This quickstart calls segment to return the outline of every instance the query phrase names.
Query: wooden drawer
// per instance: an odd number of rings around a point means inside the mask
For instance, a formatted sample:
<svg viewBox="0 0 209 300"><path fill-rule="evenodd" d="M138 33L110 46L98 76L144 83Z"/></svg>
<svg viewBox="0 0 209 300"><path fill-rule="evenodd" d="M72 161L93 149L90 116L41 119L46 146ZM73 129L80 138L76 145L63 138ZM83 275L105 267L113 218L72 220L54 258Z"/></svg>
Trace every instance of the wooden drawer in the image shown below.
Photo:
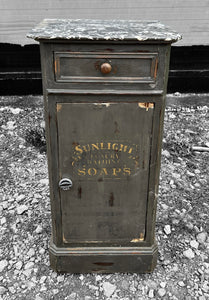
<svg viewBox="0 0 209 300"><path fill-rule="evenodd" d="M96 52L98 53L86 52L69 52L54 52L54 59L55 81L62 83L67 82L71 83L78 82L97 82L109 83L113 82L120 83L147 83L152 84L156 81L158 65L158 53L136 53L130 52L118 53ZM101 67L104 63L108 63L111 69L110 73L102 73Z"/></svg>

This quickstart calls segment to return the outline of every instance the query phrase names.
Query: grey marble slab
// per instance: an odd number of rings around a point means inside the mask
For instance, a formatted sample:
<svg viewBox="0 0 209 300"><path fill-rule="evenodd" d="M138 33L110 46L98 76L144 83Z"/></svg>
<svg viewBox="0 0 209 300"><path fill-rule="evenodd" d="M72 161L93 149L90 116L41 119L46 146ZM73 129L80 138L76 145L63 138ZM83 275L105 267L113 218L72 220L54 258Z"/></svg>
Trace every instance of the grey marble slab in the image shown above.
<svg viewBox="0 0 209 300"><path fill-rule="evenodd" d="M118 41L128 40L143 41L163 41L169 43L175 42L181 39L181 35L176 32L168 27L157 21L124 20L83 20L79 19L75 20L65 19L44 19L37 27L33 29L28 33L27 37L37 40L49 39L84 40L96 40L105 41L109 40Z"/></svg>

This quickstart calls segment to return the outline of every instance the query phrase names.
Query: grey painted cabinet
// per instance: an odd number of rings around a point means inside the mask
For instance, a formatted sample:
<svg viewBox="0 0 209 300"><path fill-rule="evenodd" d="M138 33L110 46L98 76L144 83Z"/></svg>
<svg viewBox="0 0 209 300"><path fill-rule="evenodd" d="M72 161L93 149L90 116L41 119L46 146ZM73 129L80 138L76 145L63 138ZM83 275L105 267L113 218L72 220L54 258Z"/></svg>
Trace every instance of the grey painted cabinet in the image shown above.
<svg viewBox="0 0 209 300"><path fill-rule="evenodd" d="M45 105L51 204L52 212L52 238L50 246L51 267L59 272L96 272L100 273L123 272L151 272L156 265L157 255L157 247L154 236L156 204L158 188L162 132L170 49L170 44L179 39L179 35L157 22L118 21L78 20L45 20L28 35L40 41Z"/></svg>

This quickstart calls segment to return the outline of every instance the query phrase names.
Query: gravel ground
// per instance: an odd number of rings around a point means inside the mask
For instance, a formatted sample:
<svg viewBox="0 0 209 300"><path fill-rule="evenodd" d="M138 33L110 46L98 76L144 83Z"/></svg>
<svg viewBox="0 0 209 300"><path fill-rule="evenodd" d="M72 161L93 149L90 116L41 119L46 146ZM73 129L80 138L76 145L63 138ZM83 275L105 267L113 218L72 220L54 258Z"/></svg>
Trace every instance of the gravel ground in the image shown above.
<svg viewBox="0 0 209 300"><path fill-rule="evenodd" d="M48 246L50 235L50 212L46 157L45 150L42 97L33 96L21 97L0 97L1 130L0 134L1 156L0 235L0 300L27 299L27 300L64 299L70 300L79 299L89 300L94 299L117 299L121 300L136 299L173 299L200 300L209 299L209 222L208 217L209 201L208 180L209 152L193 152L191 146L204 146L207 150L209 143L209 95L182 95L178 94L168 96L169 104L166 110L159 198L157 217L156 234L159 247L159 257L157 266L152 274L111 274L107 275L95 274L57 274L50 269L48 254Z"/></svg>

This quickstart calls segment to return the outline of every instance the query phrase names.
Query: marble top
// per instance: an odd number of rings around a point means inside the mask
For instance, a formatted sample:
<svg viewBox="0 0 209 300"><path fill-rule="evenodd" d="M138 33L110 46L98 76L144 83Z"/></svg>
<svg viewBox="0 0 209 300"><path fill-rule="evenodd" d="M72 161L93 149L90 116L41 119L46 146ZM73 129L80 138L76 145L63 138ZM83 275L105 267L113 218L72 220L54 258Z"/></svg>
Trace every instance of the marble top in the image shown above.
<svg viewBox="0 0 209 300"><path fill-rule="evenodd" d="M33 29L28 33L27 37L37 40L49 39L82 40L96 40L105 41L109 40L116 41L130 40L141 41L161 41L169 43L175 42L181 39L181 35L176 32L168 27L157 21L124 20L90 20L85 19L83 20L79 19L75 20L67 19L44 19L37 27Z"/></svg>

